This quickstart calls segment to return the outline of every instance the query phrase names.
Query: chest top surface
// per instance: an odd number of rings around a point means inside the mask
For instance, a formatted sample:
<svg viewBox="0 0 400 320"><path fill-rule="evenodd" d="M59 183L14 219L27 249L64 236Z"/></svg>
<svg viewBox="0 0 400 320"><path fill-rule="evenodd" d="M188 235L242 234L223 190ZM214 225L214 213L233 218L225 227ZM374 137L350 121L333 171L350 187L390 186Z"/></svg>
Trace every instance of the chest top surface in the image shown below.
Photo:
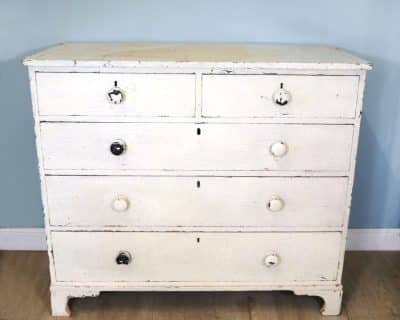
<svg viewBox="0 0 400 320"><path fill-rule="evenodd" d="M334 69L371 69L371 64L367 61L357 57L341 49L326 46L314 45L283 45L261 44L218 44L196 43L189 44L177 43L64 43L32 55L24 59L24 64L30 66L90 66L94 67L121 66L135 66L139 64L144 66L177 64L198 65L215 65L220 66L249 65L254 67L273 68L285 68Z"/></svg>

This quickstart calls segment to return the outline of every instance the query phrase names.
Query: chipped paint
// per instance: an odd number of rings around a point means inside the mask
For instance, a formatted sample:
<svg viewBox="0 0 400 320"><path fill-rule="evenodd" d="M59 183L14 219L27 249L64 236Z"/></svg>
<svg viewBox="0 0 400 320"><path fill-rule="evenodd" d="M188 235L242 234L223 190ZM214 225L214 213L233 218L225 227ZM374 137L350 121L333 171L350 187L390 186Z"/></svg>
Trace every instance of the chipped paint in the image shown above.
<svg viewBox="0 0 400 320"><path fill-rule="evenodd" d="M290 290L297 294L319 296L324 300L323 314L332 315L339 313L342 295L341 278L353 181L366 70L371 69L371 64L340 50L317 46L300 46L297 54L287 46L253 46L177 45L131 44L114 45L94 44L65 44L25 59L24 64L30 66L30 81L35 123L35 130L51 277L52 311L54 315L69 315L68 300L73 297L96 296L105 291L205 291ZM82 281L59 281L63 271L55 267L58 252L68 251L71 240L59 251L54 246L54 233L79 235L97 231L105 233L142 234L147 233L177 235L236 235L245 236L290 234L339 235L340 245L331 245L320 253L339 252L327 266L335 271L332 276L318 271L313 280L301 280L302 275L275 283L265 281L238 282L210 281L154 281L151 276L144 277L142 282L122 281L94 282L89 279ZM324 149L325 143L311 158L294 160L291 164L302 163L299 167L284 167L284 161L266 162L265 158L255 170L253 162L241 167L249 159L257 159L256 155L244 158L228 170L229 159L239 159L241 153L226 157L223 167L194 168L193 164L186 166L180 163L181 157L176 159L174 167L163 166L139 169L126 162L112 168L95 168L97 161L87 165L78 162L85 158L85 153L61 166L48 166L47 157L59 157L61 150L49 155L51 148L45 148L48 137L45 128L53 125L60 129L74 123L73 129L102 123L116 129L140 127L147 123L152 128L164 125L166 129L157 141L167 141L168 134L178 128L187 126L197 139L204 139L210 133L209 126L238 128L242 137L250 137L253 128L264 126L263 145L267 151L267 138L275 133L268 128L279 127L279 132L298 126L323 127L325 132L335 127L352 127L351 136L338 139L340 146L332 146L340 133L329 135L325 140L330 141L330 149ZM145 225L115 219L102 224L95 220L79 225L84 214L77 218L74 212L81 213L77 197L69 202L75 206L57 222L53 207L54 193L57 189L48 181L65 176L67 182L78 176L82 183L85 175L105 181L119 177L138 181L162 177L177 181L202 178L201 190L194 183L190 184L197 196L207 194L209 185L223 177L228 177L234 183L243 177L247 179L248 202L243 202L239 196L230 201L233 205L223 223L209 223L219 215L210 208L203 208L204 221L198 220L201 214L193 215L190 226L172 215L170 225ZM306 178L317 186L318 179L346 180L342 196L343 214L337 222L320 221L325 215L297 221L283 210L275 219L265 223L260 223L266 216L264 211L258 213L262 218L251 218L261 207L265 210L267 199L251 198L251 194L262 194L267 188L253 190L251 181L267 179L271 182L274 177L290 182L281 190L293 190L293 183ZM145 112L154 106L157 110L152 114L116 114L116 110L108 114L82 112L87 104L81 104L74 94L87 92L88 86L104 76L130 78L142 74L158 77L165 75L186 75L191 80L180 84L175 81L166 81L168 94L142 108L139 103L132 103L129 110ZM58 82L63 73L68 77L76 74L78 78L63 88L75 87L74 93L59 96L60 102L48 91L37 95L43 89L42 76L55 75ZM320 154L328 154L332 148L344 152L343 143L350 143L346 155L346 166L339 168L309 168L310 163L329 163L330 159L321 161ZM311 207L315 204L326 213L335 205L318 202L335 199L332 194L328 197L320 192L338 190L334 188L321 188L308 194L317 196L312 202L305 193L302 198ZM268 104L282 80L293 99L285 105L284 110ZM218 154L222 149L227 154L231 142L240 143L240 138L233 138L234 130L220 136L225 145L216 147L211 154ZM224 77L222 82L213 86L219 91L210 97L205 79L212 76ZM180 110L186 99L178 103L180 95L190 93L187 105L192 106L188 114L170 112ZM166 210L165 214L180 211L172 206L173 197L167 197L159 211ZM234 218L235 208L246 208L246 220L229 221ZM314 89L329 77L333 80L327 88L334 88L332 92ZM240 89L224 85L235 77L242 77ZM144 92L152 92L144 101L151 99L157 92L154 81ZM173 182L169 190L182 190L177 199L190 195ZM71 96L72 100L63 107L66 112L51 113ZM89 75L93 77L83 85L74 87L78 80ZM177 87L170 109L166 111L167 99ZM92 210L100 214L95 219L107 216L108 209ZM63 195L77 191L85 192L83 182L80 188L71 188ZM94 135L82 130L80 137L99 137L98 131ZM43 97L50 97L49 108L44 112ZM221 98L210 107L210 99L219 93ZM195 159L213 144L211 138ZM315 108L307 113L295 113L311 107L316 100ZM201 136L197 137L195 129L200 123L202 127ZM188 140L185 146L200 145L202 140L192 143ZM299 205L297 209L300 218L306 211ZM99 102L94 110L108 110L109 104L99 108ZM267 86L263 79L278 79ZM208 243L202 239L196 245L200 248ZM301 189L286 196L290 198L292 194L301 194ZM258 85L261 92L251 93ZM230 193L237 194L237 184ZM273 226L280 218L283 224ZM189 137L184 131L179 137ZM228 191L227 186L216 189ZM318 260L307 259L315 265ZM91 95L89 102L98 98ZM151 219L151 210L145 218ZM69 148L65 140L62 147ZM195 212L190 207L185 212ZM249 141L256 141L257 134ZM77 104L78 110L70 110ZM71 55L64 52L67 47ZM302 79L296 86L296 79ZM290 248L284 247L291 254Z"/></svg>

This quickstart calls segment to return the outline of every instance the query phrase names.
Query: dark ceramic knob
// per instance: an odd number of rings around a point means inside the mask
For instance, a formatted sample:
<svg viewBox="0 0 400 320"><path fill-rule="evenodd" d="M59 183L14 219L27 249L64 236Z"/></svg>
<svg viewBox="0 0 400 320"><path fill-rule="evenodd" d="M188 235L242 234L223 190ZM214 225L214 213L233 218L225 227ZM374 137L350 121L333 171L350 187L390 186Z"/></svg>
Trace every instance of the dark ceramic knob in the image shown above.
<svg viewBox="0 0 400 320"><path fill-rule="evenodd" d="M115 140L110 146L110 150L112 154L118 156L125 152L126 148L126 144L121 140Z"/></svg>
<svg viewBox="0 0 400 320"><path fill-rule="evenodd" d="M120 252L116 258L116 263L119 265L128 265L131 261L131 255L127 252Z"/></svg>

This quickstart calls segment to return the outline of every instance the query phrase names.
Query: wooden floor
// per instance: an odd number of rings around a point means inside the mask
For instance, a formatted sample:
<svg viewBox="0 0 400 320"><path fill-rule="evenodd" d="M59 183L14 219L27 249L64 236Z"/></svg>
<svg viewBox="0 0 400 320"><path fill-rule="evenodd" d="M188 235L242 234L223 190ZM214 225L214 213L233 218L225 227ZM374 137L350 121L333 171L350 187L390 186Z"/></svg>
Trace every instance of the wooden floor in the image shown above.
<svg viewBox="0 0 400 320"><path fill-rule="evenodd" d="M288 292L236 293L105 293L96 298L75 299L71 301L72 319L101 320L151 320L204 320L243 320L284 320L299 319L303 320L326 319L379 320L400 319L400 252L348 252L346 256L344 272L344 299L342 315L338 317L322 317L319 312L320 301L315 297L295 296ZM46 252L0 252L0 320L31 320L64 319L50 316L48 264Z"/></svg>

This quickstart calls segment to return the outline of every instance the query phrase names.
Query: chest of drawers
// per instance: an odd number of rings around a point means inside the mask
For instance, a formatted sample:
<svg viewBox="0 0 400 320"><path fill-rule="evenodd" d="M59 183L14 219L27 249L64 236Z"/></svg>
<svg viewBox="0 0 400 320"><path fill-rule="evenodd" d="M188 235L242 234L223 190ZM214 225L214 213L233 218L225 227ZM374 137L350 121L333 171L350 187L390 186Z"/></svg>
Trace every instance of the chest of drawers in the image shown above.
<svg viewBox="0 0 400 320"><path fill-rule="evenodd" d="M68 300L73 297L95 296L104 291L135 291L290 290L297 294L322 297L324 315L340 314L342 290L341 277L360 123L365 76L370 64L341 50L318 46L233 45L126 43L122 44L64 44L44 51L23 60L29 71L50 267L52 314L58 316L69 315Z"/></svg>

